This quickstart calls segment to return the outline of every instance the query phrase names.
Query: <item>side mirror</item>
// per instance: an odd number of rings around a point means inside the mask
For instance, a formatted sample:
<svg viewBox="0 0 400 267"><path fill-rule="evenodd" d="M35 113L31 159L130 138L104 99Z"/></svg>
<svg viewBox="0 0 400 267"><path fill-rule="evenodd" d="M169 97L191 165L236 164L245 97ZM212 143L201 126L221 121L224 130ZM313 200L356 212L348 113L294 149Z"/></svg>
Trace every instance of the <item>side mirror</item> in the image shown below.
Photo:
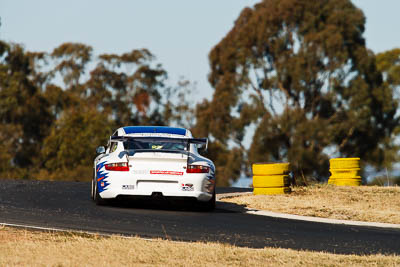
<svg viewBox="0 0 400 267"><path fill-rule="evenodd" d="M99 146L98 148L97 146L96 152L97 154L101 154L105 153L105 147L103 146Z"/></svg>

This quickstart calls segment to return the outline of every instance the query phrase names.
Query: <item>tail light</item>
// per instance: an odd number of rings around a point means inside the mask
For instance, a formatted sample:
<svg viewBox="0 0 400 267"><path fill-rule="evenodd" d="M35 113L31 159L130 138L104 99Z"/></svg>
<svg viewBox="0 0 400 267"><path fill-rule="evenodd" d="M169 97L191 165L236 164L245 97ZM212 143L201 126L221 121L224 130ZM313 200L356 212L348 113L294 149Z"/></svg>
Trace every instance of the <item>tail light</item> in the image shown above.
<svg viewBox="0 0 400 267"><path fill-rule="evenodd" d="M129 167L127 162L123 162L119 163L113 163L105 164L105 169L111 171L129 171Z"/></svg>
<svg viewBox="0 0 400 267"><path fill-rule="evenodd" d="M190 173L208 173L210 168L208 166L196 165L188 165L187 167L187 171L185 172Z"/></svg>

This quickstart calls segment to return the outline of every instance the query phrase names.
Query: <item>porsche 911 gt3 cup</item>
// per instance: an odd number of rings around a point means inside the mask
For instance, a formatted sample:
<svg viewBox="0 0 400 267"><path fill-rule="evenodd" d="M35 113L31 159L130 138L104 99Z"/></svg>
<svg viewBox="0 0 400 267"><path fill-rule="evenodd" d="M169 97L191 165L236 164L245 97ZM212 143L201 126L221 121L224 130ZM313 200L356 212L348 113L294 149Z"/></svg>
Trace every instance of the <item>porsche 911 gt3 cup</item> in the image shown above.
<svg viewBox="0 0 400 267"><path fill-rule="evenodd" d="M207 209L213 209L215 205L215 167L212 161L200 155L197 148L207 148L207 138L194 138L189 130L182 128L178 128L158 126L128 126L117 129L110 139L107 147L97 147L98 156L94 159L94 176L92 182L92 198L98 204L104 204L106 200L129 196L155 196L191 198L197 199L200 205Z"/></svg>

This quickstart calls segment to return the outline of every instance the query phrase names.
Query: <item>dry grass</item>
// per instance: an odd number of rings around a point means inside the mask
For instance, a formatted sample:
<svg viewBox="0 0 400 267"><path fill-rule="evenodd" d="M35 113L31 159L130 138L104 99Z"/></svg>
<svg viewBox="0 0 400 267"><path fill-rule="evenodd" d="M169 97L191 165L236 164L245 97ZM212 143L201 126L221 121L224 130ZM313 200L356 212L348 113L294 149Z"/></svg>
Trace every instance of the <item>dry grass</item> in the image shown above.
<svg viewBox="0 0 400 267"><path fill-rule="evenodd" d="M229 245L214 243L188 243L160 240L148 241L137 238L128 238L115 237L107 238L96 236L87 237L70 234L56 234L27 231L4 227L0 229L0 266L138 266L203 266L207 265L218 266L368 266L400 266L400 257L396 256L373 255L367 256L339 255L317 252L310 252L271 248L258 249L240 248Z"/></svg>
<svg viewBox="0 0 400 267"><path fill-rule="evenodd" d="M291 194L281 195L249 195L223 199L223 201L232 202L252 208L277 212L309 216L338 219L374 222L379 222L400 224L400 187L385 187L371 186L347 187L328 185L317 185L313 186L295 188Z"/></svg>

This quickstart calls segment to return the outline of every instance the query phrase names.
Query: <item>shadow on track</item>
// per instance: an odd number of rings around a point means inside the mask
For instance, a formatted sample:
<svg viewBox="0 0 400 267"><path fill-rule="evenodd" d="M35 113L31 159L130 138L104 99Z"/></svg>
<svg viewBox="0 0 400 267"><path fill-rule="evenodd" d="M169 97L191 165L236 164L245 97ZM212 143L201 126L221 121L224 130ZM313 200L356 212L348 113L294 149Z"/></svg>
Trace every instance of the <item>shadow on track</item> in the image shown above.
<svg viewBox="0 0 400 267"><path fill-rule="evenodd" d="M154 210L167 211L195 212L210 213L242 213L246 211L245 206L227 202L217 201L215 210L210 211L206 211L201 208L198 204L196 200L192 199L169 198L163 197L124 197L113 200L107 202L106 206L110 207L128 209Z"/></svg>

